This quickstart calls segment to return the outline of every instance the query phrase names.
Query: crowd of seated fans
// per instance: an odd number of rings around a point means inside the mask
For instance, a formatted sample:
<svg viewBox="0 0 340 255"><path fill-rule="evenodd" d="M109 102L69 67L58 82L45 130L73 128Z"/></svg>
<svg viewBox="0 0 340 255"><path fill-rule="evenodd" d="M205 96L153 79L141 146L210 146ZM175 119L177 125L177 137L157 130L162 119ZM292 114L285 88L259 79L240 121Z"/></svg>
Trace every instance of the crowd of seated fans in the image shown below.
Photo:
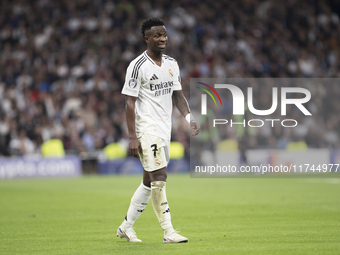
<svg viewBox="0 0 340 255"><path fill-rule="evenodd" d="M303 0L299 1L250 0L232 1L168 0L147 1L77 0L72 1L34 0L1 0L0 5L0 152L1 156L39 154L43 143L53 138L61 139L66 153L79 153L101 150L108 144L119 142L126 145L128 140L125 118L125 101L120 92L125 80L125 71L130 61L146 49L140 29L141 22L148 17L160 17L165 21L169 39L167 54L177 59L180 67L184 94L189 99L190 78L225 78L229 77L258 78L274 77L279 78L340 78L340 64L340 0L314 1ZM241 139L244 147L259 148L282 148L282 141L303 140L310 148L338 148L340 131L340 85L321 87L318 92L318 109L314 113L315 124L311 125L298 117L302 126L288 133L280 129L255 135L247 134L247 139ZM185 120L178 111L174 111L172 140L181 142L188 150L190 133Z"/></svg>

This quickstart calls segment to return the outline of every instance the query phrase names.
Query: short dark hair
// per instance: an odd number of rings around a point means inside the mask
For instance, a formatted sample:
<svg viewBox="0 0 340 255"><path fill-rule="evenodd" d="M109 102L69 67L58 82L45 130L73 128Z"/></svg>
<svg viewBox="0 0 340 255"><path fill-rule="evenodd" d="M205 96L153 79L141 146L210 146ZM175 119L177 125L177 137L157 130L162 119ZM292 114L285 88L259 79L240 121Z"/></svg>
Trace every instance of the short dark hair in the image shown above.
<svg viewBox="0 0 340 255"><path fill-rule="evenodd" d="M158 18L149 18L145 20L144 21L141 27L141 31L143 36L145 36L145 31L151 29L151 27L156 26L164 26L164 24L163 20L162 20Z"/></svg>

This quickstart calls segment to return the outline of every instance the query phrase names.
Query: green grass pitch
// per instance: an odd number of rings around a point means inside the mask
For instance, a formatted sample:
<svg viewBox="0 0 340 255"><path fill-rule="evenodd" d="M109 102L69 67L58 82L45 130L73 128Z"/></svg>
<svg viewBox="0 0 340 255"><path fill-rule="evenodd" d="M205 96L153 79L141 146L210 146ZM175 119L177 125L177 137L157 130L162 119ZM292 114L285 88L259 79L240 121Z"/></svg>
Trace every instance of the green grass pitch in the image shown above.
<svg viewBox="0 0 340 255"><path fill-rule="evenodd" d="M163 244L161 228L153 211L151 201L135 225L136 234L144 243L129 243L124 239L116 238L116 230L124 218L129 205L130 199L141 180L141 176L89 176L73 179L0 180L0 254L96 254L272 254L340 254L340 179L336 178L305 179L301 178L278 179L194 179L186 175L168 174L167 194L174 228L180 228L181 234L189 238L189 242L182 244Z"/></svg>

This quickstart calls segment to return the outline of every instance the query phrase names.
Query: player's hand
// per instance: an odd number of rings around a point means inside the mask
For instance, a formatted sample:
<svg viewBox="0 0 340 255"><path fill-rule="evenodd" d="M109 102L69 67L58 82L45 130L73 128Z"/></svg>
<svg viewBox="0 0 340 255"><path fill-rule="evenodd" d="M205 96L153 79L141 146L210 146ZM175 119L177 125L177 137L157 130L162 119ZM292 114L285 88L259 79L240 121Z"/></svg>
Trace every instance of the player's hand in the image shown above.
<svg viewBox="0 0 340 255"><path fill-rule="evenodd" d="M129 141L129 154L137 158L139 157L139 154L137 153L142 153L142 149L141 144L137 138L135 136L134 138L130 138Z"/></svg>
<svg viewBox="0 0 340 255"><path fill-rule="evenodd" d="M190 123L190 127L192 131L191 136L193 136L197 135L200 131L200 127L198 123L194 120L191 120Z"/></svg>

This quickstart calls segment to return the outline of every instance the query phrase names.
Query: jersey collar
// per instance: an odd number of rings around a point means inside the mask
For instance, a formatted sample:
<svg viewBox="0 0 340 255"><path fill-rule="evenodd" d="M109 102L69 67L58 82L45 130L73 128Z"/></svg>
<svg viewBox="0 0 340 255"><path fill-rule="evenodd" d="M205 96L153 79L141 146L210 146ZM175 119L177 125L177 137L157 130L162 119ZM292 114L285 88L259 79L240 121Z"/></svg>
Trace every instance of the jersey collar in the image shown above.
<svg viewBox="0 0 340 255"><path fill-rule="evenodd" d="M159 67L161 67L157 65L148 55L146 49L143 54L144 54L144 55L152 64L158 66ZM164 56L162 53L162 66L164 62Z"/></svg>

